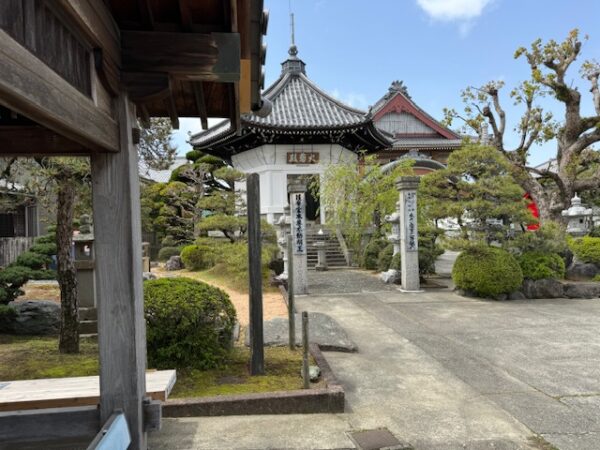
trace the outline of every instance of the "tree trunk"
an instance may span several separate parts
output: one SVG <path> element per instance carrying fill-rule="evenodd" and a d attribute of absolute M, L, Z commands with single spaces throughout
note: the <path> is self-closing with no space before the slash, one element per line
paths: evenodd
<path fill-rule="evenodd" d="M 59 352 L 64 353 L 79 353 L 79 331 L 77 286 L 76 273 L 71 251 L 73 230 L 73 220 L 75 197 L 75 188 L 72 181 L 68 178 L 62 178 L 58 180 L 57 221 L 56 239 L 57 245 L 57 276 L 61 294 L 61 321 L 59 343 Z"/>

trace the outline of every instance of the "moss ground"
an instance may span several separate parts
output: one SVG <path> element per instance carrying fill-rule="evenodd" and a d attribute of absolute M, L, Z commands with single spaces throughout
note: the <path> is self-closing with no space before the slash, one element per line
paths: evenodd
<path fill-rule="evenodd" d="M 300 374 L 302 356 L 300 350 L 293 352 L 286 348 L 265 348 L 265 363 L 266 375 L 254 377 L 250 376 L 248 368 L 250 353 L 248 348 L 236 346 L 232 351 L 229 359 L 222 368 L 207 371 L 191 370 L 178 370 L 178 379 L 171 397 L 178 398 L 278 391 L 299 389 L 303 386 Z M 81 339 L 81 353 L 77 355 L 63 355 L 58 352 L 57 337 L 39 337 L 0 335 L 0 381 L 98 375 L 97 343 L 92 339 Z"/>

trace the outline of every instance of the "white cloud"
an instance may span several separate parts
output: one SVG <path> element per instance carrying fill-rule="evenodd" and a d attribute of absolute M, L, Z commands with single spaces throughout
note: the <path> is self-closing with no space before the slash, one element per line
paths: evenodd
<path fill-rule="evenodd" d="M 345 93 L 341 93 L 339 89 L 336 88 L 330 91 L 330 95 L 343 103 L 354 108 L 362 109 L 366 109 L 368 106 L 368 102 L 366 96 L 362 94 L 354 92 Z"/>
<path fill-rule="evenodd" d="M 485 8 L 493 1 L 491 0 L 417 0 L 418 5 L 433 19 L 447 22 L 454 21 L 470 21 L 480 16 Z M 469 30 L 463 26 L 461 33 Z"/>

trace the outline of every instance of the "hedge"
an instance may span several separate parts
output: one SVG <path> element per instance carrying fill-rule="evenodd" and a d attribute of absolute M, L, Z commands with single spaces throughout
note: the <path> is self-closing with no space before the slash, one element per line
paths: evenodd
<path fill-rule="evenodd" d="M 524 278 L 534 280 L 549 278 L 558 279 L 564 279 L 566 269 L 563 258 L 556 253 L 533 252 L 527 252 L 518 257 L 518 261 L 522 270 Z"/>
<path fill-rule="evenodd" d="M 236 311 L 228 295 L 223 291 L 205 283 L 187 278 L 163 278 L 163 279 L 144 281 L 145 316 L 147 325 L 147 350 L 149 367 L 161 369 L 178 368 L 208 369 L 222 366 L 228 355 L 231 344 L 233 328 L 236 320 Z"/>
<path fill-rule="evenodd" d="M 520 288 L 523 282 L 523 273 L 517 260 L 508 252 L 499 248 L 478 246 L 467 249 L 459 255 L 453 267 L 452 278 L 457 288 L 474 293 L 482 297 L 494 297 L 504 294 L 509 294 Z"/>
<path fill-rule="evenodd" d="M 158 255 L 158 260 L 161 261 L 167 261 L 170 257 L 175 256 L 179 256 L 182 250 L 178 247 L 163 247 L 159 250 Z"/>
<path fill-rule="evenodd" d="M 569 246 L 579 261 L 586 263 L 600 264 L 600 237 L 584 236 L 585 237 L 569 240 Z"/>

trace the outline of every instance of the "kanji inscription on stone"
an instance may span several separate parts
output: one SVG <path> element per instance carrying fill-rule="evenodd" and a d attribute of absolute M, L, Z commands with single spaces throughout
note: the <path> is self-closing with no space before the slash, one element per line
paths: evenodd
<path fill-rule="evenodd" d="M 417 215 L 416 192 L 407 192 L 404 205 L 405 207 L 406 227 L 405 231 L 406 235 L 406 251 L 413 252 L 418 251 L 417 224 Z"/>
<path fill-rule="evenodd" d="M 294 194 L 293 197 L 293 215 L 292 215 L 294 223 L 294 254 L 303 254 L 306 252 L 305 241 L 305 213 L 304 194 Z"/>

